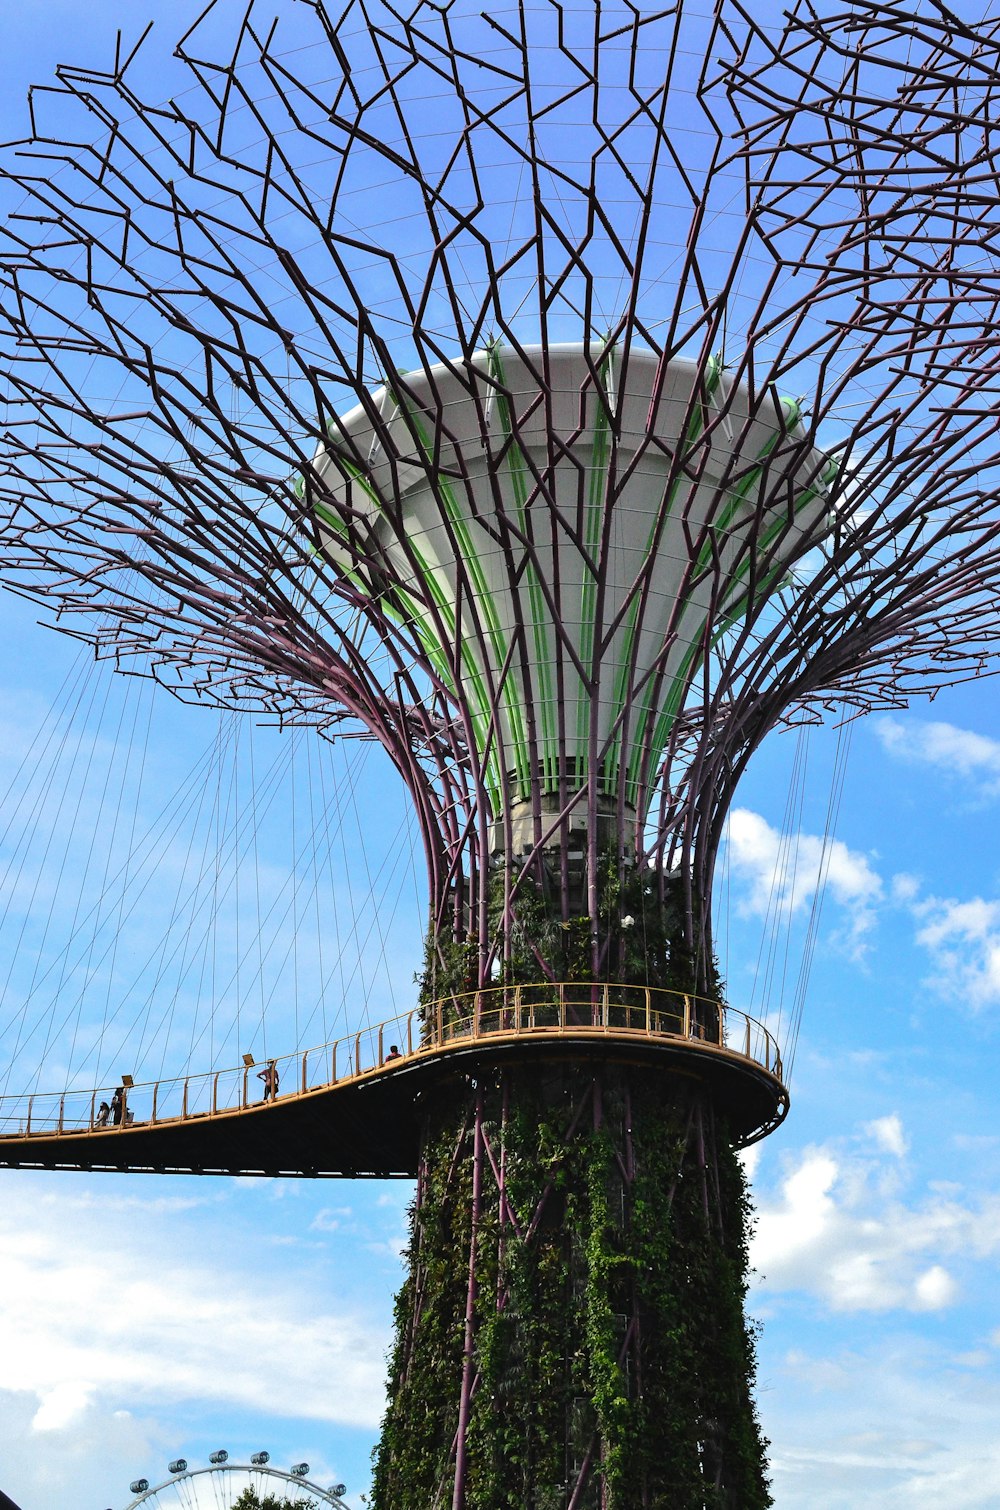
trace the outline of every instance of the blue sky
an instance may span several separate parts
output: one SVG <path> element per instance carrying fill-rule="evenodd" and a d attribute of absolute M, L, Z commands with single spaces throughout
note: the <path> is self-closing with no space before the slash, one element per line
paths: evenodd
<path fill-rule="evenodd" d="M 759 1216 L 752 1312 L 763 1319 L 759 1396 L 781 1510 L 928 1510 L 1000 1503 L 1000 1297 L 996 1280 L 1000 1230 L 997 1006 L 1000 1001 L 1000 704 L 989 679 L 854 728 L 793 1077 L 789 1122 L 751 1157 Z M 125 1504 L 130 1478 L 155 1475 L 177 1453 L 200 1462 L 218 1445 L 240 1454 L 267 1446 L 277 1463 L 308 1459 L 320 1482 L 346 1481 L 352 1505 L 365 1489 L 381 1404 L 389 1321 L 410 1190 L 404 1185 L 100 1177 L 0 1172 L 0 1485 L 28 1510 Z M 780 976 L 795 980 L 826 818 L 836 735 L 776 736 L 755 763 L 740 794 L 720 883 L 717 928 L 732 1004 L 777 1014 Z M 104 62 L 113 44 L 117 5 L 42 1 L 0 14 L 0 112 L 6 137 L 23 130 L 23 91 L 61 60 Z M 73 644 L 37 627 L 26 605 L 0 599 L 0 718 L 3 789 L 79 656 Z M 148 813 L 153 784 L 176 782 L 217 734 L 215 715 L 150 699 L 149 782 L 122 795 L 121 807 Z M 345 888 L 362 829 L 371 857 L 394 854 L 404 806 L 375 760 L 357 783 L 358 817 L 344 811 L 344 867 L 326 882 L 328 903 Z M 372 1018 L 384 1002 L 406 1004 L 422 926 L 410 881 L 360 993 Z M 125 688 L 104 689 L 89 729 L 104 752 L 81 808 L 101 834 Z M 277 892 L 298 865 L 278 823 L 260 841 Z M 172 36 L 199 6 L 143 2 L 142 14 L 159 15 Z M 796 871 L 780 871 L 779 833 L 788 822 L 798 834 Z M 767 917 L 778 921 L 776 983 L 765 991 Z M 67 888 L 52 888 L 52 930 L 73 927 Z M 129 943 L 137 958 L 158 930 L 152 902 Z M 797 758 L 809 760 L 801 804 L 793 777 Z M 263 759 L 277 736 L 258 734 Z M 784 924 L 792 925 L 785 969 Z"/>

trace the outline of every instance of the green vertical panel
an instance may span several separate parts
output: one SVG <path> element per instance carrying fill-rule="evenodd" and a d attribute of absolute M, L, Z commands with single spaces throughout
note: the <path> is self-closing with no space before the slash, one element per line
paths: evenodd
<path fill-rule="evenodd" d="M 592 434 L 587 503 L 584 522 L 584 542 L 588 555 L 593 559 L 599 545 L 605 510 L 610 452 L 610 415 L 599 389 L 594 396 L 596 408 Z M 581 621 L 579 650 L 581 662 L 587 667 L 591 662 L 594 648 L 597 587 L 596 575 L 585 566 L 582 585 L 580 611 Z M 581 681 L 578 701 L 577 742 L 580 755 L 586 750 L 589 740 L 590 711 L 585 696 L 585 689 Z M 602 375 L 613 372 L 613 349 L 607 349 L 598 367 Z"/>
<path fill-rule="evenodd" d="M 558 754 L 558 720 L 556 714 L 553 669 L 550 660 L 550 633 L 554 634 L 546 601 L 534 563 L 529 560 L 525 564 L 524 580 L 526 584 L 531 637 L 535 655 L 540 707 L 536 708 L 536 724 L 543 766 L 543 780 L 547 786 L 557 770 Z M 506 394 L 497 392 L 497 405 L 506 444 L 505 459 L 519 525 L 523 533 L 527 534 L 528 469 L 521 449 L 513 437 L 513 420 Z M 496 346 L 489 349 L 490 373 L 499 384 L 506 386 L 502 359 Z M 532 773 L 528 772 L 520 794 L 526 798 L 530 795 Z"/>
<path fill-rule="evenodd" d="M 498 679 L 498 703 L 506 714 L 514 747 L 515 765 L 519 784 L 530 790 L 526 783 L 530 780 L 529 762 L 523 712 L 518 697 L 512 694 L 510 672 L 499 682 L 500 668 L 505 662 L 509 648 L 467 521 L 451 487 L 443 478 L 435 477 L 434 486 L 453 531 L 455 540 L 462 555 L 480 605 L 487 637 L 493 651 Z M 428 463 L 433 459 L 433 446 L 420 420 L 397 399 L 412 424 Z M 458 653 L 464 664 L 468 664 L 459 645 Z M 505 773 L 497 770 L 501 784 Z M 455 629 L 454 619 L 450 628 Z"/>
<path fill-rule="evenodd" d="M 628 690 L 629 669 L 635 637 L 640 603 L 637 596 L 628 611 L 616 679 L 612 721 L 623 713 Z M 651 712 L 654 685 L 651 681 L 641 699 L 630 735 L 631 754 L 628 758 L 626 800 L 635 805 L 639 749 Z M 701 436 L 703 428 L 702 407 L 700 402 L 689 421 L 681 442 L 682 458 L 686 460 Z M 606 782 L 610 791 L 617 776 L 619 764 L 626 754 L 622 747 L 622 734 L 620 730 L 606 759 Z M 722 366 L 716 358 L 709 358 L 703 381 L 705 399 L 710 398 L 721 380 Z M 667 516 L 672 512 L 682 482 L 679 476 L 672 485 L 667 503 Z M 672 704 L 671 720 L 676 715 L 680 699 L 675 687 L 668 690 L 668 706 Z M 654 524 L 646 543 L 646 557 L 653 552 L 660 526 Z"/>

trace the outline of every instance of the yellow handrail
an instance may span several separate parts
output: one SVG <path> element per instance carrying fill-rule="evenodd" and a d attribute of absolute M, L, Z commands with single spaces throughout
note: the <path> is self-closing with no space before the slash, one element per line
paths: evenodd
<path fill-rule="evenodd" d="M 447 997 L 323 1045 L 278 1058 L 273 1062 L 285 1087 L 271 1103 L 310 1094 L 348 1080 L 394 1070 L 411 1060 L 443 1051 L 461 1041 L 523 1035 L 602 1035 L 692 1042 L 709 1049 L 752 1062 L 781 1081 L 782 1067 L 778 1046 L 765 1026 L 742 1012 L 717 1001 L 661 987 L 615 983 L 542 981 L 485 987 Z M 136 1123 L 147 1125 L 249 1110 L 249 1065 L 133 1085 L 127 1093 Z M 0 1138 L 7 1123 L 19 1123 L 16 1135 L 28 1137 L 72 1131 L 110 1134 L 128 1128 L 131 1119 L 123 1116 L 119 1125 L 98 1126 L 93 1108 L 104 1091 L 100 1088 L 0 1098 Z M 329 1073 L 331 1079 L 309 1086 L 309 1064 Z M 387 1061 L 384 1052 L 386 1042 L 407 1047 Z M 347 1072 L 337 1076 L 346 1049 Z"/>

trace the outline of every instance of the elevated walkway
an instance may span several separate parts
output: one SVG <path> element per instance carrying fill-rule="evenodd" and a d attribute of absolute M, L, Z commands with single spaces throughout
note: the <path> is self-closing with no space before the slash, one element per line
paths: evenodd
<path fill-rule="evenodd" d="M 101 1102 L 112 1103 L 112 1087 L 0 1098 L 0 1167 L 352 1177 L 411 1177 L 416 1173 L 423 1094 L 519 1061 L 611 1061 L 647 1065 L 700 1080 L 709 1087 L 740 1145 L 765 1137 L 784 1118 L 789 1104 L 777 1044 L 762 1024 L 722 1004 L 666 990 L 614 984 L 544 984 L 490 988 L 440 1001 L 331 1043 L 271 1061 L 277 1074 L 277 1094 L 264 1102 L 263 1065 L 255 1063 L 126 1087 L 118 1123 L 102 1121 Z"/>

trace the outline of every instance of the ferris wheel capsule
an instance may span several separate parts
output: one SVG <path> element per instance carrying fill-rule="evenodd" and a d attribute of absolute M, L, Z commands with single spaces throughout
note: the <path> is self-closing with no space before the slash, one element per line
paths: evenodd
<path fill-rule="evenodd" d="M 298 1463 L 291 1469 L 279 1469 L 269 1463 L 270 1453 L 256 1452 L 251 1458 L 238 1454 L 243 1460 L 235 1463 L 229 1460 L 229 1454 L 220 1449 L 213 1458 L 223 1457 L 227 1461 L 185 1468 L 159 1483 L 152 1484 L 145 1478 L 134 1481 L 131 1486 L 133 1497 L 123 1510 L 190 1510 L 211 1505 L 218 1510 L 231 1510 L 245 1502 L 246 1491 L 252 1491 L 251 1503 L 261 1503 L 255 1496 L 262 1496 L 264 1504 L 314 1505 L 316 1510 L 329 1506 L 336 1510 L 345 1510 L 341 1496 L 346 1490 L 342 1483 L 328 1489 L 309 1481 L 307 1462 Z M 177 1459 L 170 1466 L 185 1460 Z"/>
<path fill-rule="evenodd" d="M 187 1460 L 183 1458 L 179 1458 L 172 1461 L 168 1464 L 168 1471 L 172 1474 L 177 1474 L 182 1473 L 188 1468 Z"/>
<path fill-rule="evenodd" d="M 228 1460 L 228 1451 L 220 1449 L 209 1454 L 209 1462 L 214 1465 L 218 1465 L 225 1464 Z"/>

